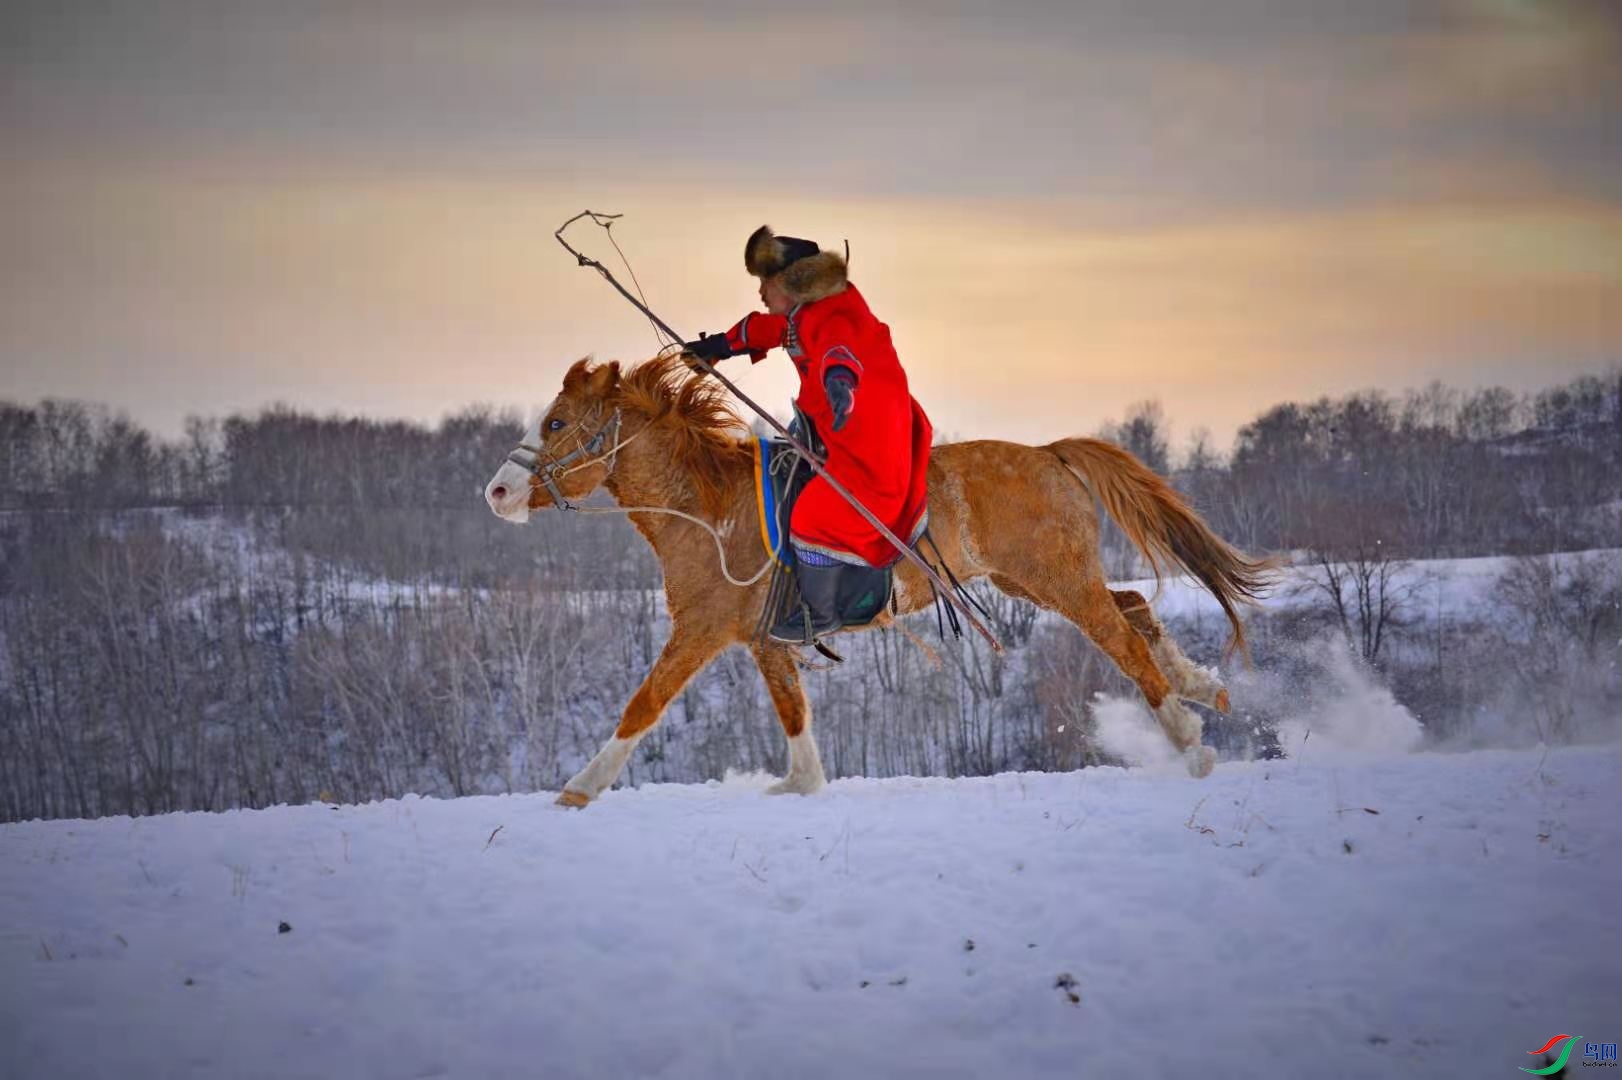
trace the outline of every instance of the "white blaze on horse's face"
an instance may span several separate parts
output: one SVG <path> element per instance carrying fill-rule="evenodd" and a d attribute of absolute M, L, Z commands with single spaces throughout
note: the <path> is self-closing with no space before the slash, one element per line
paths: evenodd
<path fill-rule="evenodd" d="M 531 473 L 510 459 L 502 464 L 485 488 L 485 497 L 492 511 L 502 519 L 515 524 L 527 523 L 533 478 Z M 556 406 L 555 401 L 539 413 L 524 435 L 523 445 L 530 447 L 541 447 L 541 428 Z"/>

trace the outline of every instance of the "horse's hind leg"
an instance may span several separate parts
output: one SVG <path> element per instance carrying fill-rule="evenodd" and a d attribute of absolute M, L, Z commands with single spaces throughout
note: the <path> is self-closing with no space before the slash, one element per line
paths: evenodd
<path fill-rule="evenodd" d="M 1157 664 L 1168 679 L 1175 694 L 1184 699 L 1202 704 L 1224 714 L 1229 712 L 1230 704 L 1227 690 L 1211 670 L 1192 663 L 1152 612 L 1148 602 L 1140 593 L 1129 590 L 1112 590 L 1112 598 L 1126 620 L 1145 640 Z"/>
<path fill-rule="evenodd" d="M 1181 751 L 1190 775 L 1204 777 L 1210 773 L 1215 764 L 1215 750 L 1201 745 L 1202 721 L 1180 701 L 1171 684 L 1154 659 L 1149 642 L 1125 617 L 1102 579 L 1087 582 L 1068 596 L 1042 598 L 1046 605 L 1062 613 L 1092 639 L 1139 688 L 1172 744 Z"/>
<path fill-rule="evenodd" d="M 1112 600 L 1129 625 L 1144 639 L 1155 662 L 1170 684 L 1172 693 L 1181 698 L 1199 703 L 1226 714 L 1230 707 L 1228 692 L 1214 673 L 1191 662 L 1152 612 L 1148 602 L 1140 593 L 1130 590 L 1111 590 Z M 1000 590 L 1012 596 L 1040 604 L 1044 603 L 1006 575 L 993 573 L 990 579 Z"/>
<path fill-rule="evenodd" d="M 789 768 L 785 778 L 767 789 L 767 794 L 810 794 L 825 786 L 826 780 L 818 749 L 811 730 L 811 711 L 802 686 L 796 662 L 791 649 L 781 646 L 765 646 L 752 649 L 753 656 L 763 675 L 788 743 Z"/>

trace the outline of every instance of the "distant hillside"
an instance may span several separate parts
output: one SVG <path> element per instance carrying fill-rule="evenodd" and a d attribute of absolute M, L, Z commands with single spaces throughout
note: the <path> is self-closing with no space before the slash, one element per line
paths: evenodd
<path fill-rule="evenodd" d="M 517 417 L 469 410 L 435 427 L 307 416 L 284 410 L 193 425 L 186 442 L 170 445 L 88 407 L 49 401 L 36 408 L 0 407 L 0 474 L 10 507 L 0 517 L 0 818 L 138 814 L 421 793 L 456 795 L 555 787 L 599 746 L 667 635 L 657 562 L 623 518 L 547 514 L 518 529 L 489 514 L 479 491 L 516 436 Z M 1196 441 L 1172 470 L 1163 417 L 1146 407 L 1110 434 L 1168 471 L 1225 536 L 1251 551 L 1284 551 L 1296 565 L 1280 594 L 1249 618 L 1257 669 L 1230 669 L 1235 715 L 1207 717 L 1206 741 L 1228 758 L 1287 752 L 1290 726 L 1317 722 L 1351 700 L 1417 720 L 1428 743 L 1566 743 L 1608 732 L 1622 688 L 1622 589 L 1617 380 L 1586 379 L 1536 395 L 1430 389 L 1399 399 L 1373 393 L 1273 408 L 1243 430 L 1231 461 L 1216 460 Z M 1117 671 L 1072 628 L 987 588 L 981 593 L 1008 654 L 989 656 L 974 641 L 941 643 L 932 615 L 910 624 L 928 651 L 897 632 L 852 638 L 845 667 L 807 680 L 831 775 L 978 775 L 1013 769 L 1060 770 L 1121 760 L 1098 736 L 1097 692 L 1131 698 Z M 696 679 L 630 764 L 629 780 L 703 780 L 736 768 L 781 769 L 784 743 L 752 660 L 733 651 Z M 1227 626 L 1168 582 L 1159 603 L 1171 631 L 1198 663 L 1221 662 Z M 1116 543 L 1108 558 L 1117 578 L 1139 577 L 1138 559 Z M 1478 602 L 1455 604 L 1464 577 Z M 1458 558 L 1511 555 L 1489 565 Z"/>

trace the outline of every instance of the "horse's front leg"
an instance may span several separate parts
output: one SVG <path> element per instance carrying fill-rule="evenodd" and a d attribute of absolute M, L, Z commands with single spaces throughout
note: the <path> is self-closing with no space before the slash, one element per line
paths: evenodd
<path fill-rule="evenodd" d="M 681 691 L 688 681 L 725 647 L 726 641 L 712 633 L 703 633 L 677 623 L 655 664 L 627 706 L 614 735 L 579 773 L 568 781 L 556 801 L 564 806 L 583 807 L 611 786 L 620 774 L 639 741 L 659 720 L 670 701 Z"/>
<path fill-rule="evenodd" d="M 753 656 L 762 673 L 787 740 L 789 765 L 786 777 L 767 789 L 767 794 L 811 794 L 825 787 L 826 780 L 818 749 L 811 730 L 811 713 L 792 650 L 786 646 L 769 645 L 753 649 Z"/>

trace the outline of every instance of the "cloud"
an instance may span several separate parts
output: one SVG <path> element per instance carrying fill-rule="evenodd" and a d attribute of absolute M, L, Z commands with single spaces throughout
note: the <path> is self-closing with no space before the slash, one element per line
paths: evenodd
<path fill-rule="evenodd" d="M 467 4 L 220 5 L 195 3 L 8 5 L 12 23 L 0 117 L 39 144 L 90 143 L 104 152 L 178 160 L 214 153 L 457 173 L 632 176 L 667 171 L 729 186 L 774 182 L 807 194 L 1015 198 L 1086 194 L 1172 213 L 1332 205 L 1434 195 L 1437 176 L 1469 195 L 1518 177 L 1573 193 L 1622 195 L 1622 146 L 1609 103 L 1622 96 L 1622 48 L 1601 3 L 1277 4 L 1256 0 L 1086 7 L 1029 1 L 998 6 L 825 4 L 815 9 L 728 4 Z"/>

